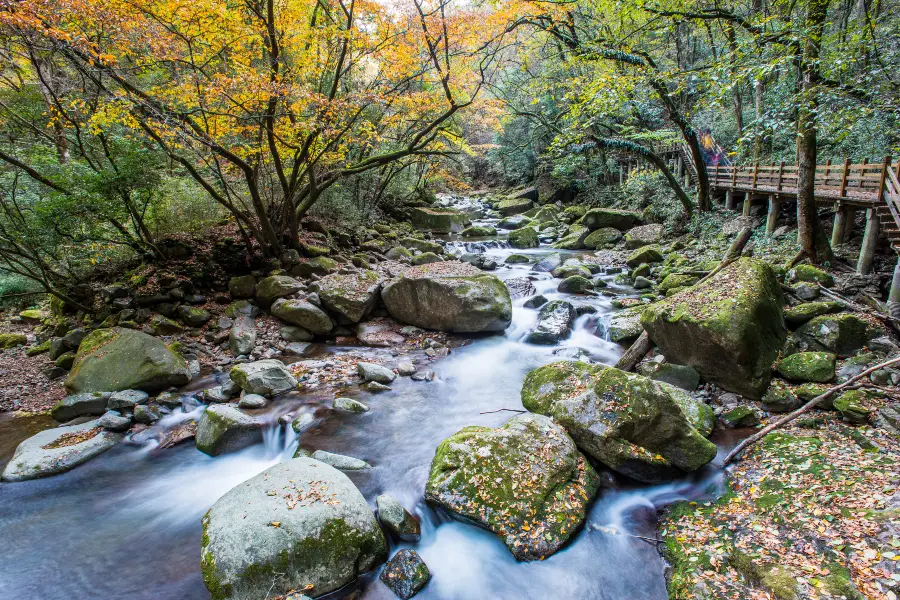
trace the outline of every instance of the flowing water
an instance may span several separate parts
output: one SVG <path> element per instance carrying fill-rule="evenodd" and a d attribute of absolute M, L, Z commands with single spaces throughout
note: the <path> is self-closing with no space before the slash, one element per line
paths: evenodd
<path fill-rule="evenodd" d="M 654 486 L 621 486 L 602 489 L 589 512 L 585 527 L 566 548 L 541 562 L 518 563 L 494 534 L 450 519 L 421 500 L 431 460 L 437 443 L 467 425 L 499 426 L 515 414 L 497 409 L 522 409 L 519 394 L 524 375 L 535 367 L 578 354 L 612 365 L 622 353 L 622 348 L 603 339 L 604 322 L 614 310 L 606 297 L 576 299 L 594 306 L 598 313 L 580 317 L 572 336 L 556 347 L 526 345 L 520 340 L 536 320 L 537 312 L 522 307 L 523 299 L 515 300 L 513 324 L 503 335 L 479 337 L 431 365 L 438 377 L 430 383 L 398 378 L 389 392 L 362 398 L 372 410 L 362 415 L 331 412 L 329 398 L 298 395 L 273 403 L 272 424 L 263 443 L 234 454 L 210 458 L 188 443 L 162 450 L 152 441 L 126 443 L 67 473 L 34 481 L 0 485 L 0 598 L 58 600 L 114 598 L 145 599 L 209 599 L 199 572 L 200 518 L 213 503 L 232 487 L 293 454 L 298 442 L 274 418 L 289 409 L 315 412 L 318 425 L 301 436 L 301 445 L 346 454 L 368 460 L 374 469 L 349 474 L 371 504 L 379 493 L 391 493 L 422 520 L 422 540 L 413 546 L 428 564 L 434 578 L 418 597 L 425 599 L 542 599 L 665 600 L 664 566 L 654 543 L 635 537 L 655 538 L 657 508 L 680 498 L 701 499 L 717 492 L 722 474 L 715 466 L 676 483 Z M 16 444 L 32 432 L 51 425 L 46 420 L 0 417 L 0 466 L 8 460 Z M 533 275 L 537 291 L 551 299 L 562 297 L 549 274 L 531 274 L 529 264 L 498 268 L 501 279 Z M 394 599 L 390 591 L 369 574 L 361 584 L 364 598 Z M 500 264 L 513 251 L 493 242 L 485 252 Z M 199 406 L 190 413 L 175 413 L 156 425 L 158 429 L 199 414 Z M 193 384 L 192 389 L 213 386 L 212 377 Z M 538 257 L 551 251 L 543 248 L 524 252 Z"/>

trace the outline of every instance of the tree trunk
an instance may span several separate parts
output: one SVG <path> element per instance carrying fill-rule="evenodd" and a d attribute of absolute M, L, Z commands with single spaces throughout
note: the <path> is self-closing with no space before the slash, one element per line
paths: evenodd
<path fill-rule="evenodd" d="M 818 62 L 820 44 L 827 16 L 828 0 L 811 0 L 808 7 L 806 22 L 808 34 L 800 64 L 801 68 L 800 102 L 798 103 L 797 144 L 798 179 L 797 200 L 798 222 L 798 238 L 803 254 L 814 264 L 818 264 L 831 258 L 831 250 L 819 219 L 814 196 L 817 154 L 817 142 L 816 115 L 819 107 L 817 91 L 819 79 Z"/>

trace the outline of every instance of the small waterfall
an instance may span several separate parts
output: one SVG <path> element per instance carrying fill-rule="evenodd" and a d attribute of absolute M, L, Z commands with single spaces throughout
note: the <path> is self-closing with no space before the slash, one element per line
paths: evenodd
<path fill-rule="evenodd" d="M 297 446 L 297 436 L 293 430 L 290 423 L 280 423 L 276 421 L 265 428 L 263 432 L 263 442 L 266 456 L 272 457 L 291 458 Z"/>

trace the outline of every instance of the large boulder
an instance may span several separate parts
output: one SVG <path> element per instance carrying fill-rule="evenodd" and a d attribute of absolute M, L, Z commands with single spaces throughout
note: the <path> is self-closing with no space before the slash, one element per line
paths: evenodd
<path fill-rule="evenodd" d="M 641 324 L 641 316 L 646 307 L 643 305 L 637 305 L 622 310 L 613 314 L 610 318 L 609 325 L 607 329 L 608 336 L 611 341 L 618 343 L 628 341 L 638 337 L 644 330 Z"/>
<path fill-rule="evenodd" d="M 539 241 L 537 233 L 535 229 L 529 226 L 527 226 L 510 231 L 508 237 L 509 247 L 521 249 L 533 248 L 539 246 Z"/>
<path fill-rule="evenodd" d="M 245 315 L 236 318 L 233 323 L 229 335 L 229 347 L 235 356 L 246 355 L 251 353 L 256 344 L 257 332 L 254 319 Z"/>
<path fill-rule="evenodd" d="M 533 370 L 526 376 L 521 393 L 523 405 L 530 411 L 549 416 L 566 429 L 581 450 L 614 470 L 640 481 L 655 482 L 676 476 L 682 471 L 693 471 L 710 462 L 716 456 L 716 446 L 706 439 L 715 423 L 712 409 L 679 388 L 638 375 L 610 367 L 573 361 L 555 363 Z"/>
<path fill-rule="evenodd" d="M 509 291 L 502 281 L 493 275 L 485 274 L 468 265 L 471 270 L 449 271 L 450 275 L 444 275 L 441 270 L 430 270 L 427 266 L 408 270 L 403 276 L 388 283 L 382 290 L 382 298 L 391 316 L 400 322 L 428 329 L 461 333 L 494 332 L 505 330 L 511 323 L 512 309 Z"/>
<path fill-rule="evenodd" d="M 313 285 L 324 307 L 345 317 L 353 323 L 358 323 L 371 311 L 378 299 L 383 279 L 375 271 L 365 270 L 356 273 L 346 274 L 334 274 L 324 277 Z"/>
<path fill-rule="evenodd" d="M 599 487 L 599 477 L 563 429 L 546 416 L 525 414 L 513 418 L 500 428 L 467 427 L 442 442 L 437 448 L 426 487 L 425 496 L 428 501 L 441 506 L 456 516 L 497 533 L 518 560 L 542 559 L 556 552 L 583 523 L 587 505 Z"/>
<path fill-rule="evenodd" d="M 576 224 L 569 227 L 567 231 L 566 235 L 553 244 L 554 248 L 569 250 L 577 250 L 586 248 L 585 241 L 590 233 L 590 229 L 581 225 Z"/>
<path fill-rule="evenodd" d="M 807 342 L 814 349 L 833 353 L 842 358 L 854 355 L 866 345 L 868 324 L 852 313 L 840 313 L 838 314 L 828 314 L 816 317 L 811 320 L 797 330 L 797 335 Z"/>
<path fill-rule="evenodd" d="M 239 364 L 233 367 L 230 372 L 230 378 L 244 391 L 251 394 L 268 395 L 275 395 L 297 388 L 298 381 L 281 361 L 274 359 L 268 359 L 252 362 Z"/>
<path fill-rule="evenodd" d="M 437 208 L 417 207 L 412 209 L 410 215 L 410 219 L 414 227 L 420 230 L 430 231 L 440 233 L 457 233 L 462 231 L 470 222 L 469 217 L 465 214 L 454 209 L 444 208 Z"/>
<path fill-rule="evenodd" d="M 348 477 L 337 470 L 316 460 L 300 457 L 274 466 L 234 488 L 217 501 L 202 519 L 201 569 L 204 582 L 214 600 L 256 600 L 266 597 L 284 597 L 299 590 L 310 596 L 318 597 L 342 587 L 387 560 L 387 542 L 366 500 Z"/>
<path fill-rule="evenodd" d="M 263 306 L 268 306 L 274 301 L 279 298 L 290 296 L 302 289 L 301 283 L 292 277 L 284 276 L 271 276 L 259 281 L 256 287 L 256 297 Z"/>
<path fill-rule="evenodd" d="M 525 341 L 534 344 L 553 345 L 569 337 L 573 325 L 577 316 L 575 309 L 571 303 L 560 300 L 556 300 L 543 305 L 540 310 L 537 325 L 527 334 Z"/>
<path fill-rule="evenodd" d="M 316 334 L 325 334 L 332 330 L 334 325 L 330 317 L 319 307 L 306 300 L 280 298 L 273 303 L 270 310 L 273 315 L 288 323 L 302 327 Z"/>
<path fill-rule="evenodd" d="M 597 208 L 588 210 L 579 220 L 578 223 L 591 230 L 609 227 L 622 231 L 626 231 L 632 228 L 641 221 L 640 214 L 632 211 L 606 208 Z"/>
<path fill-rule="evenodd" d="M 499 202 L 496 207 L 499 212 L 504 216 L 510 216 L 523 213 L 533 208 L 534 204 L 529 198 L 515 198 L 511 197 Z"/>
<path fill-rule="evenodd" d="M 192 378 L 187 362 L 177 353 L 165 345 L 161 340 L 139 331 L 124 328 L 96 329 L 82 341 L 69 375 L 65 382 L 66 389 L 73 393 L 112 391 L 131 389 L 158 391 L 173 386 L 179 386 L 187 383 Z"/>
<path fill-rule="evenodd" d="M 645 246 L 659 243 L 662 237 L 664 227 L 660 224 L 648 224 L 630 229 L 625 235 L 626 248 L 636 249 Z"/>
<path fill-rule="evenodd" d="M 1 481 L 10 482 L 29 480 L 65 472 L 108 450 L 122 439 L 123 435 L 104 430 L 100 427 L 97 419 L 79 425 L 47 429 L 21 442 L 3 472 Z"/>
<path fill-rule="evenodd" d="M 244 412 L 234 405 L 226 404 L 217 404 L 209 407 L 204 412 L 197 426 L 196 441 L 197 449 L 211 456 L 215 456 L 240 450 L 263 441 L 263 435 L 264 423 L 259 419 Z"/>
<path fill-rule="evenodd" d="M 642 314 L 641 323 L 651 338 L 668 360 L 696 368 L 704 380 L 713 382 L 725 389 L 755 399 L 760 398 L 771 380 L 771 366 L 784 344 L 786 331 L 782 315 L 784 300 L 779 283 L 770 265 L 758 260 L 743 257 L 704 282 L 665 300 L 649 305 Z"/>
<path fill-rule="evenodd" d="M 612 247 L 623 238 L 620 230 L 610 227 L 605 227 L 592 231 L 584 240 L 584 247 L 591 249 L 603 249 Z"/>

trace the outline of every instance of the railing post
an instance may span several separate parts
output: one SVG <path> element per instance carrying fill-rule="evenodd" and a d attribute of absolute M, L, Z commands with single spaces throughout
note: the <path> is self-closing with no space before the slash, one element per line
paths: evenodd
<path fill-rule="evenodd" d="M 777 185 L 776 189 L 779 193 L 782 189 L 782 185 L 784 168 L 784 160 L 780 161 L 778 177 Z"/>
<path fill-rule="evenodd" d="M 857 268 L 857 273 L 861 275 L 866 275 L 872 272 L 879 233 L 879 221 L 874 207 L 866 210 L 866 226 L 863 241 L 861 245 Z"/>
<path fill-rule="evenodd" d="M 754 191 L 756 190 L 758 174 L 758 168 L 759 164 L 757 160 L 756 162 L 755 160 L 754 165 L 752 181 L 751 189 Z"/>
<path fill-rule="evenodd" d="M 891 164 L 891 156 L 886 156 L 883 161 L 880 177 L 878 191 L 876 198 L 876 203 L 880 203 L 884 202 L 884 197 L 885 184 L 888 170 Z"/>
<path fill-rule="evenodd" d="M 845 159 L 840 189 L 839 196 L 844 198 L 846 195 L 846 191 L 848 180 L 850 163 L 850 159 Z"/>

